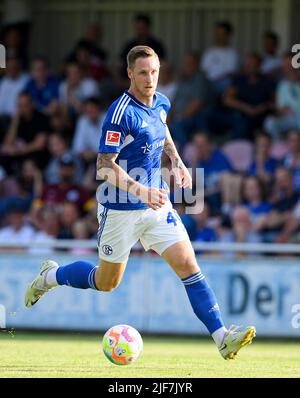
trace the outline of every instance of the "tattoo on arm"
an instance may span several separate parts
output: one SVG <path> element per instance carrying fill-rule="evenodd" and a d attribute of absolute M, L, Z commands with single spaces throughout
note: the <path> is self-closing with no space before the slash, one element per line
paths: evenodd
<path fill-rule="evenodd" d="M 131 190 L 132 193 L 139 194 L 133 190 L 139 190 L 139 184 L 132 178 L 119 166 L 114 163 L 119 153 L 99 153 L 97 160 L 97 173 L 101 178 L 105 180 L 109 180 L 115 185 L 128 192 Z"/>
<path fill-rule="evenodd" d="M 168 135 L 167 137 L 164 146 L 164 151 L 170 159 L 173 164 L 174 167 L 179 168 L 182 166 L 182 162 L 179 156 L 174 143 L 172 139 L 169 139 Z"/>
<path fill-rule="evenodd" d="M 168 127 L 167 126 L 166 137 L 164 147 L 164 151 L 170 159 L 175 166 L 175 167 L 179 167 L 181 162 L 180 163 L 180 158 L 170 132 Z"/>
<path fill-rule="evenodd" d="M 116 159 L 118 155 L 118 153 L 99 153 L 97 159 L 97 171 L 101 170 L 103 168 L 112 168 L 113 164 Z"/>
<path fill-rule="evenodd" d="M 170 141 L 166 139 L 164 146 L 164 150 L 166 154 L 170 157 L 172 157 L 173 154 L 174 156 L 174 148 L 173 148 L 171 143 Z"/>

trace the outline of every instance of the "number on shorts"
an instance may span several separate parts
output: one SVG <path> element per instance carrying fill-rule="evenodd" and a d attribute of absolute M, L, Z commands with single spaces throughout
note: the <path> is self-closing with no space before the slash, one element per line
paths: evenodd
<path fill-rule="evenodd" d="M 170 224 L 168 223 L 173 223 L 175 227 L 177 225 L 177 221 L 175 217 L 173 216 L 172 212 L 169 212 L 167 218 L 167 223 Z"/>

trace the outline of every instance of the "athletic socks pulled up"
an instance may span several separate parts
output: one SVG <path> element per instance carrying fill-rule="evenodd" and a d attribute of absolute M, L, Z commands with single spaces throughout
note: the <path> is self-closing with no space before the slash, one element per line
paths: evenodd
<path fill-rule="evenodd" d="M 65 285 L 70 286 L 75 288 L 84 289 L 93 288 L 91 289 L 97 290 L 95 283 L 95 274 L 97 267 L 90 263 L 85 261 L 76 261 L 76 262 L 63 266 L 59 267 L 56 272 L 56 280 L 59 285 Z"/>
<path fill-rule="evenodd" d="M 184 285 L 191 304 L 195 314 L 205 325 L 216 342 L 218 346 L 219 345 L 226 331 L 221 315 L 219 307 L 214 293 L 206 281 L 204 276 L 200 271 L 188 277 L 181 279 Z"/>

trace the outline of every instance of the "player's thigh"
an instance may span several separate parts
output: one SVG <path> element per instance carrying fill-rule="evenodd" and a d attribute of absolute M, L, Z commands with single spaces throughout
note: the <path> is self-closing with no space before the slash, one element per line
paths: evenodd
<path fill-rule="evenodd" d="M 103 206 L 99 205 L 98 216 L 99 225 L 98 234 L 98 250 L 99 258 L 107 263 L 120 264 L 127 263 L 128 258 L 132 247 L 138 241 L 139 235 L 139 230 L 140 226 L 138 224 L 139 212 L 127 211 L 122 211 L 103 209 Z"/>
<path fill-rule="evenodd" d="M 98 290 L 103 291 L 111 291 L 116 288 L 119 284 L 121 280 L 125 270 L 126 266 L 126 262 L 116 263 L 109 262 L 101 259 L 99 265 L 95 274 L 95 283 Z"/>
<path fill-rule="evenodd" d="M 165 250 L 161 253 L 161 257 L 165 259 L 166 261 L 174 271 L 181 279 L 187 277 L 200 271 L 200 268 L 197 262 L 195 255 L 194 250 L 189 239 L 184 239 L 186 240 L 179 241 L 171 245 Z"/>
<path fill-rule="evenodd" d="M 168 203 L 162 211 L 161 218 L 145 231 L 140 239 L 145 249 L 147 250 L 151 248 L 164 258 L 180 278 L 183 278 L 191 275 L 199 271 L 199 267 L 196 260 L 193 248 L 186 230 L 178 214 L 174 208 L 173 210 L 171 203 Z"/>

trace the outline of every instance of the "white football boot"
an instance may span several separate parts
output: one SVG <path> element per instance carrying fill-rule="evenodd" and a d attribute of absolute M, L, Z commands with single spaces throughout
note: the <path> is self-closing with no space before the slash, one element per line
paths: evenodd
<path fill-rule="evenodd" d="M 235 359 L 238 352 L 241 348 L 252 343 L 253 338 L 256 336 L 256 330 L 254 326 L 244 327 L 240 326 L 232 325 L 226 333 L 223 339 L 222 343 L 219 348 L 220 353 L 225 360 L 231 359 Z"/>
<path fill-rule="evenodd" d="M 40 298 L 47 292 L 56 286 L 51 286 L 47 285 L 46 280 L 47 275 L 49 271 L 60 266 L 54 261 L 50 260 L 43 261 L 43 262 L 38 275 L 34 280 L 27 288 L 25 296 L 25 307 L 31 307 L 38 302 Z"/>

